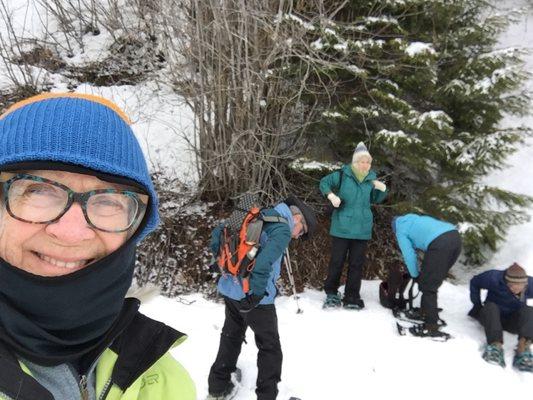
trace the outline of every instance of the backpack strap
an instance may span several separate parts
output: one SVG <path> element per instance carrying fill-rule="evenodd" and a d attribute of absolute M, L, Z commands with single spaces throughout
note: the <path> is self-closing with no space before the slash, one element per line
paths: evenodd
<path fill-rule="evenodd" d="M 342 169 L 340 169 L 336 171 L 338 171 L 340 175 L 339 182 L 337 189 L 337 193 L 335 194 L 339 194 L 341 189 L 343 178 L 344 174 Z"/>
<path fill-rule="evenodd" d="M 284 223 L 288 224 L 289 223 L 287 219 L 283 217 L 279 216 L 267 216 L 261 215 L 261 217 L 260 217 L 264 222 L 273 223 Z"/>

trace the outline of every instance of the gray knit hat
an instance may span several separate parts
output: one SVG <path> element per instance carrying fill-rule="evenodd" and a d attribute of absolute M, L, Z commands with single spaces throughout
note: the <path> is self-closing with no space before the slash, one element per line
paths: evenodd
<path fill-rule="evenodd" d="M 364 156 L 369 157 L 371 160 L 372 158 L 366 146 L 363 142 L 359 142 L 355 149 L 355 150 L 353 154 L 352 163 L 356 163 L 360 158 Z"/>

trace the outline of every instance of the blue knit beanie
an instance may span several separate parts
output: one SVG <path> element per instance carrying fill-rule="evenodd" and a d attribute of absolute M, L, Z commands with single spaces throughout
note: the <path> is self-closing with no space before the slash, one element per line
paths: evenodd
<path fill-rule="evenodd" d="M 48 93 L 29 98 L 13 105 L 9 110 L 0 117 L 0 170 L 8 165 L 38 161 L 47 161 L 77 165 L 98 172 L 128 179 L 135 182 L 144 188 L 150 199 L 145 218 L 146 222 L 141 232 L 136 233 L 134 240 L 139 241 L 156 228 L 159 221 L 158 211 L 158 199 L 140 146 L 131 128 L 129 119 L 114 103 L 97 96 L 74 93 Z"/>

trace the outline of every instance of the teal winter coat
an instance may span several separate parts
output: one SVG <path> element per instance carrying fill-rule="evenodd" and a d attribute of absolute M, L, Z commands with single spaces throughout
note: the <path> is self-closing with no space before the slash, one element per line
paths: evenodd
<path fill-rule="evenodd" d="M 377 179 L 376 172 L 371 169 L 365 179 L 360 183 L 353 174 L 350 163 L 343 166 L 341 170 L 333 172 L 321 179 L 319 187 L 321 192 L 325 196 L 332 192 L 336 194 L 342 201 L 340 207 L 334 210 L 331 219 L 330 235 L 341 238 L 349 239 L 370 240 L 372 235 L 373 217 L 371 209 L 371 204 L 380 203 L 386 198 L 388 191 L 383 192 L 375 189 L 373 185 L 372 181 Z M 338 188 L 340 180 L 340 173 L 344 174 L 340 189 Z"/>

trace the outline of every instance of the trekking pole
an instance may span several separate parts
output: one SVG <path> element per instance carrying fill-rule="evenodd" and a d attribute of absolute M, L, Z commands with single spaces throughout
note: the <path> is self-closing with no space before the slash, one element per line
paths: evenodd
<path fill-rule="evenodd" d="M 287 267 L 287 271 L 289 279 L 289 281 L 292 287 L 293 295 L 294 298 L 296 302 L 297 308 L 296 314 L 300 314 L 304 311 L 300 308 L 298 298 L 299 298 L 296 291 L 295 283 L 293 274 L 292 269 L 288 247 L 285 251 L 285 263 Z"/>

